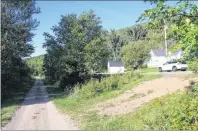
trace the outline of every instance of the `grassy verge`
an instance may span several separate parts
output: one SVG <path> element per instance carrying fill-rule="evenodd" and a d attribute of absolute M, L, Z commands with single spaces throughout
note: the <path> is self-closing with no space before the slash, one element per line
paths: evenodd
<path fill-rule="evenodd" d="M 59 98 L 53 98 L 53 101 L 58 108 L 64 113 L 68 113 L 72 115 L 79 123 L 80 128 L 85 129 L 100 129 L 96 127 L 90 128 L 94 124 L 91 122 L 93 118 L 96 123 L 96 125 L 100 123 L 100 116 L 96 116 L 96 112 L 93 112 L 89 111 L 89 110 L 93 104 L 104 101 L 108 99 L 114 98 L 121 94 L 127 90 L 132 88 L 136 86 L 141 82 L 151 80 L 162 76 L 160 75 L 148 75 L 137 77 L 132 77 L 128 80 L 129 75 L 126 75 L 122 76 L 117 76 L 104 79 L 103 81 L 99 83 L 96 81 L 91 81 L 81 87 L 81 89 L 78 88 L 78 85 L 76 86 L 75 91 L 68 96 L 66 96 Z M 112 87 L 115 88 L 116 83 L 114 82 L 117 82 L 117 87 L 116 89 L 112 89 Z M 97 91 L 102 91 L 101 93 L 97 93 Z M 107 88 L 111 87 L 111 89 L 110 90 Z"/>
<path fill-rule="evenodd" d="M 143 68 L 139 70 L 143 73 L 154 72 L 158 72 L 157 68 L 155 67 L 152 67 L 148 68 Z"/>
<path fill-rule="evenodd" d="M 22 84 L 20 90 L 19 90 L 14 93 L 14 92 L 9 94 L 10 97 L 6 97 L 8 98 L 4 100 L 1 102 L 1 125 L 4 126 L 10 121 L 12 116 L 14 115 L 15 111 L 19 108 L 21 103 L 24 99 L 23 99 L 28 91 L 29 91 L 32 86 L 33 86 L 35 80 L 33 77 L 33 79 L 27 82 Z"/>
<path fill-rule="evenodd" d="M 152 102 L 147 104 L 141 108 L 139 109 L 134 113 L 130 113 L 125 115 L 113 117 L 109 116 L 99 116 L 94 113 L 94 112 L 87 114 L 86 118 L 84 118 L 83 127 L 84 128 L 88 130 L 143 130 L 197 130 L 198 128 L 198 114 L 197 110 L 198 104 L 198 85 L 196 91 L 192 92 L 178 93 L 168 95 L 159 99 L 157 99 Z"/>

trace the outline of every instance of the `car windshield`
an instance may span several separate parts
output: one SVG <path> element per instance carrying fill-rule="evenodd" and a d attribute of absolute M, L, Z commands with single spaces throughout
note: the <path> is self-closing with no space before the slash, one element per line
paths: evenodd
<path fill-rule="evenodd" d="M 168 62 L 168 64 L 173 64 L 178 62 L 175 61 L 172 61 Z"/>

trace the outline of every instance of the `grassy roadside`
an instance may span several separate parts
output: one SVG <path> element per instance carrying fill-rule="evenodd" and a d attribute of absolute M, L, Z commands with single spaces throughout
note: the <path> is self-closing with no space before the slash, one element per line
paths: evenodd
<path fill-rule="evenodd" d="M 94 91 L 92 87 L 91 89 L 91 85 L 93 85 L 93 83 L 84 85 L 81 90 L 78 89 L 68 96 L 66 96 L 59 98 L 54 98 L 52 99 L 56 106 L 64 113 L 68 113 L 73 117 L 79 122 L 79 127 L 82 129 L 99 129 L 97 128 L 90 128 L 92 123 L 92 119 L 96 119 L 95 124 L 100 121 L 100 116 L 98 116 L 97 117 L 96 112 L 89 111 L 89 110 L 93 104 L 104 101 L 108 99 L 114 98 L 121 94 L 127 90 L 132 88 L 136 86 L 140 83 L 144 81 L 146 81 L 161 77 L 161 75 L 147 75 L 143 76 L 139 77 L 141 78 L 136 78 L 131 80 L 126 83 L 128 84 L 123 84 L 120 88 L 113 90 L 109 91 L 105 91 L 102 93 L 98 95 L 97 94 L 91 95 L 90 96 L 91 92 L 88 91 L 90 90 Z M 99 83 L 94 83 L 94 85 L 97 85 Z M 110 79 L 107 80 L 110 81 Z"/>
<path fill-rule="evenodd" d="M 35 81 L 35 78 L 31 78 L 33 79 L 25 83 L 24 82 L 22 86 L 21 84 L 21 90 L 18 91 L 14 93 L 9 93 L 10 97 L 2 101 L 1 102 L 1 126 L 5 126 L 11 119 L 15 112 L 20 106 L 20 105 L 24 99 L 24 98 L 26 94 L 31 88 L 33 85 Z M 15 99 L 16 96 L 19 99 Z"/>
<path fill-rule="evenodd" d="M 157 67 L 151 67 L 147 68 L 143 68 L 139 70 L 143 73 L 154 72 L 158 72 Z"/>
<path fill-rule="evenodd" d="M 198 122 L 197 124 L 198 114 L 197 110 L 198 104 L 198 86 L 197 84 L 197 89 L 192 92 L 186 92 L 182 93 L 180 92 L 162 97 L 162 98 L 157 99 L 152 102 L 147 104 L 141 108 L 139 109 L 134 113 L 127 113 L 129 114 L 114 117 L 108 116 L 101 116 L 95 115 L 97 114 L 93 112 L 91 113 L 87 113 L 87 116 L 81 121 L 85 121 L 82 126 L 84 129 L 91 130 L 146 130 L 197 130 L 198 128 Z"/>
<path fill-rule="evenodd" d="M 134 80 L 127 84 L 128 85 L 123 86 L 123 90 L 118 93 L 115 91 L 99 96 L 95 97 L 91 99 L 84 100 L 80 99 L 75 99 L 75 94 L 65 97 L 52 99 L 55 104 L 62 112 L 71 114 L 79 123 L 80 129 L 93 130 L 151 130 L 181 130 L 179 129 L 188 130 L 194 130 L 198 129 L 198 114 L 197 110 L 198 104 L 198 84 L 193 86 L 197 88 L 195 88 L 191 91 L 179 92 L 172 94 L 156 99 L 151 102 L 146 104 L 133 113 L 129 113 L 125 115 L 113 116 L 103 116 L 97 115 L 95 111 L 90 111 L 91 105 L 96 104 L 97 102 L 105 100 L 117 96 L 122 92 L 127 89 L 134 87 L 136 84 L 149 79 L 153 79 L 155 77 L 160 77 L 147 75 L 142 78 L 134 81 Z M 191 75 L 187 78 L 197 77 L 197 75 Z"/>

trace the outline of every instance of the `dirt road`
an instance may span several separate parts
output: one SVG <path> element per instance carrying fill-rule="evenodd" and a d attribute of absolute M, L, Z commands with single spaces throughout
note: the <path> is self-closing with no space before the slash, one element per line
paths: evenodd
<path fill-rule="evenodd" d="M 98 114 L 103 115 L 115 115 L 124 114 L 135 111 L 136 109 L 140 107 L 146 103 L 170 93 L 173 93 L 179 90 L 183 90 L 185 89 L 184 87 L 189 85 L 189 82 L 192 81 L 198 81 L 198 77 L 187 79 L 184 77 L 169 76 L 165 76 L 161 78 L 160 78 L 150 81 L 144 82 L 136 87 L 132 89 L 127 91 L 119 96 L 119 97 L 102 102 L 98 104 L 93 107 L 94 110 L 97 110 Z"/>
<path fill-rule="evenodd" d="M 40 80 L 36 80 L 33 88 L 30 90 L 21 106 L 16 112 L 12 119 L 3 129 L 4 130 L 78 130 L 73 120 L 68 116 L 60 114 L 60 113 L 49 99 L 45 87 L 43 86 L 43 82 Z"/>

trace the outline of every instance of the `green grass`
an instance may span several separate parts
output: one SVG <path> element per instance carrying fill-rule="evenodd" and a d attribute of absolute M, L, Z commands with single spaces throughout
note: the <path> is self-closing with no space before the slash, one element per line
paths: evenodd
<path fill-rule="evenodd" d="M 198 114 L 197 110 L 198 104 L 198 97 L 197 93 L 198 91 L 197 90 L 194 94 L 185 92 L 186 93 L 179 93 L 168 95 L 159 99 L 157 99 L 152 102 L 147 104 L 133 113 L 129 113 L 125 115 L 118 116 L 112 117 L 114 116 L 102 116 L 96 115 L 96 113 L 95 112 L 89 113 L 86 114 L 86 118 L 85 118 L 81 121 L 84 121 L 82 127 L 87 130 L 142 130 L 197 130 L 198 128 L 198 122 L 197 124 Z"/>
<path fill-rule="evenodd" d="M 139 70 L 143 73 L 154 72 L 158 72 L 157 68 L 155 67 L 151 67 L 147 68 L 143 68 Z"/>
<path fill-rule="evenodd" d="M 0 104 L 2 104 L 1 109 L 1 125 L 3 126 L 7 124 L 11 119 L 11 118 L 14 114 L 15 110 L 19 108 L 21 102 L 22 102 L 21 100 L 17 100 L 11 99 L 13 100 L 5 100 L 5 101 Z"/>
<path fill-rule="evenodd" d="M 64 113 L 68 113 L 74 117 L 79 123 L 80 128 L 85 129 L 89 129 L 91 128 L 87 126 L 93 126 L 88 124 L 91 123 L 92 125 L 92 119 L 96 119 L 93 121 L 97 122 L 94 124 L 98 125 L 103 118 L 101 120 L 101 116 L 96 116 L 96 113 L 88 110 L 96 103 L 104 101 L 108 99 L 114 98 L 125 92 L 127 90 L 136 87 L 139 83 L 161 77 L 161 75 L 146 75 L 139 78 L 134 79 L 130 80 L 127 84 L 123 84 L 122 86 L 117 89 L 113 90 L 110 91 L 106 90 L 100 94 L 94 94 L 88 91 L 93 89 L 92 80 L 89 85 L 89 83 L 84 85 L 80 91 L 77 87 L 76 90 L 76 91 L 68 96 L 64 96 L 59 98 L 53 98 L 53 101 L 58 108 Z M 110 77 L 106 80 L 110 81 Z M 94 127 L 91 129 L 99 129 Z M 108 117 L 104 117 L 105 119 Z M 105 83 L 100 83 L 103 84 Z"/>
<path fill-rule="evenodd" d="M 24 99 L 24 97 L 31 87 L 33 86 L 35 79 L 32 79 L 32 80 L 26 83 L 23 83 L 23 86 L 22 84 L 20 90 L 18 90 L 14 92 L 8 94 L 9 97 L 5 98 L 7 99 L 2 100 L 1 105 L 1 125 L 4 126 L 10 121 L 15 112 L 20 106 L 21 103 Z M 16 99 L 17 98 L 19 99 Z"/>
<path fill-rule="evenodd" d="M 191 91 L 179 92 L 172 94 L 156 99 L 151 102 L 147 103 L 135 112 L 124 115 L 115 116 L 97 115 L 97 111 L 91 111 L 92 106 L 97 103 L 111 98 L 114 98 L 123 93 L 124 91 L 132 88 L 143 81 L 150 80 L 161 76 L 157 75 L 146 75 L 142 77 L 131 81 L 127 84 L 122 86 L 119 90 L 114 90 L 110 92 L 105 92 L 99 95 L 97 95 L 88 99 L 81 97 L 78 99 L 80 90 L 75 90 L 74 94 L 60 98 L 54 98 L 53 101 L 58 108 L 64 113 L 70 114 L 79 124 L 80 129 L 91 130 L 181 130 L 179 129 L 186 130 L 197 130 L 198 128 L 198 84 L 194 87 L 197 87 Z M 191 75 L 186 79 L 193 77 L 197 77 L 197 75 Z"/>

